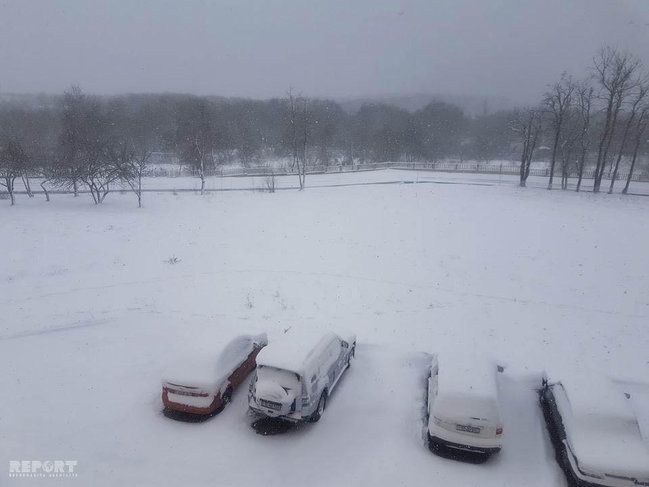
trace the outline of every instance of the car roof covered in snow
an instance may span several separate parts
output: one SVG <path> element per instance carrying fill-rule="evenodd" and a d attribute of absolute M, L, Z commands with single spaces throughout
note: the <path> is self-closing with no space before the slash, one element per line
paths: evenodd
<path fill-rule="evenodd" d="M 477 417 L 498 422 L 500 418 L 498 400 L 498 394 L 496 378 L 497 366 L 493 360 L 483 357 L 461 353 L 444 353 L 433 357 L 433 365 L 439 364 L 438 385 L 438 393 L 434 404 L 435 414 L 439 416 L 459 418 L 460 417 Z"/>
<path fill-rule="evenodd" d="M 622 390 L 611 381 L 599 374 L 589 374 L 580 376 L 562 377 L 560 384 L 564 392 L 567 403 L 560 394 L 554 394 L 565 430 L 568 442 L 582 469 L 591 473 L 630 476 L 649 481 L 649 445 L 643 441 L 637 419 L 633 411 L 632 406 Z"/>
<path fill-rule="evenodd" d="M 495 362 L 487 358 L 460 353 L 444 353 L 433 358 L 433 363 L 439 363 L 439 371 L 438 388 L 440 394 L 449 395 L 475 396 L 497 398 L 497 385 L 496 380 L 497 366 Z"/>
<path fill-rule="evenodd" d="M 575 417 L 619 418 L 626 419 L 633 417 L 632 412 L 627 403 L 623 393 L 609 380 L 599 374 L 565 376 L 560 380 L 570 401 L 572 413 Z"/>
<path fill-rule="evenodd" d="M 269 346 L 263 349 L 257 357 L 257 364 L 261 366 L 268 366 L 286 370 L 304 375 L 310 361 L 319 355 L 333 339 L 340 338 L 335 333 L 329 332 L 292 332 L 275 341 Z"/>
<path fill-rule="evenodd" d="M 200 342 L 197 346 L 186 352 L 168 365 L 163 375 L 163 383 L 168 383 L 185 386 L 196 387 L 209 391 L 215 392 L 226 378 L 239 366 L 243 363 L 256 346 L 265 346 L 268 342 L 266 333 L 254 335 L 241 335 L 233 337 L 224 343 L 213 345 L 205 341 Z"/>

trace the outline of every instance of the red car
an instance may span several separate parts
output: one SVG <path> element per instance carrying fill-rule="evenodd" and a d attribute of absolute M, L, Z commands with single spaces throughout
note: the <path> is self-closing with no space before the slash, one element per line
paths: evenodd
<path fill-rule="evenodd" d="M 173 364 L 168 370 L 162 382 L 162 401 L 166 409 L 176 411 L 201 415 L 209 415 L 221 410 L 230 400 L 234 390 L 256 366 L 256 357 L 260 350 L 268 344 L 266 334 L 258 335 L 241 335 L 233 339 L 220 350 L 204 354 L 195 354 L 188 358 Z"/>

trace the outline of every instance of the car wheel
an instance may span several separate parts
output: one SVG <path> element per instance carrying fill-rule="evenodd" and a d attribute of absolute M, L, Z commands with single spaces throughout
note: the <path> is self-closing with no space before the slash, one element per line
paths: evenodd
<path fill-rule="evenodd" d="M 427 432 L 427 443 L 429 450 L 435 453 L 439 452 L 441 448 L 439 443 L 438 443 L 434 440 L 433 439 L 429 432 Z"/>
<path fill-rule="evenodd" d="M 326 392 L 327 391 L 323 392 L 319 399 L 317 407 L 315 411 L 311 417 L 311 422 L 315 422 L 319 421 L 326 407 L 327 396 Z"/>
<path fill-rule="evenodd" d="M 222 396 L 223 403 L 226 404 L 230 403 L 232 399 L 233 390 L 231 386 L 228 386 L 228 387 Z"/>

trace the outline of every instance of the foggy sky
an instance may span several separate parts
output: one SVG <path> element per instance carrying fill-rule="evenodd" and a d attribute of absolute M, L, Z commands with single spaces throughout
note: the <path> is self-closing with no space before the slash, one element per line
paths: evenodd
<path fill-rule="evenodd" d="M 91 93 L 172 92 L 263 98 L 284 95 L 289 85 L 310 96 L 328 97 L 424 93 L 499 95 L 518 101 L 533 101 L 564 70 L 581 75 L 599 47 L 608 42 L 632 51 L 649 64 L 649 0 L 317 0 L 200 1 L 130 0 L 0 0 L 0 92 L 41 92 L 60 93 L 74 83 Z"/>

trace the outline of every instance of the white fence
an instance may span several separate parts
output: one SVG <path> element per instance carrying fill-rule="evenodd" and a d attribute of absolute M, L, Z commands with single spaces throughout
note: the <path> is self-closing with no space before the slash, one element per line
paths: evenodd
<path fill-rule="evenodd" d="M 509 163 L 494 163 L 473 161 L 469 162 L 449 160 L 440 162 L 392 162 L 368 163 L 349 165 L 316 165 L 307 167 L 307 174 L 321 174 L 366 171 L 386 169 L 423 170 L 445 172 L 487 174 L 519 175 L 520 165 Z M 271 167 L 260 166 L 247 168 L 243 167 L 221 167 L 208 171 L 208 176 L 229 177 L 260 176 L 274 175 L 278 176 L 296 174 L 296 172 L 286 168 L 279 169 Z M 164 176 L 168 177 L 183 176 L 194 176 L 197 175 L 186 167 L 181 173 L 178 169 L 165 171 L 157 167 L 150 176 Z M 530 176 L 549 177 L 550 173 L 550 168 L 531 168 Z M 632 177 L 632 181 L 649 181 L 649 173 L 637 170 Z M 594 179 L 594 169 L 588 169 L 583 172 L 583 179 Z M 617 180 L 627 180 L 628 172 L 622 171 L 617 174 Z M 571 171 L 568 176 L 572 178 L 578 177 L 577 171 Z M 555 177 L 561 177 L 560 168 L 555 167 Z M 609 179 L 605 174 L 605 179 Z"/>

